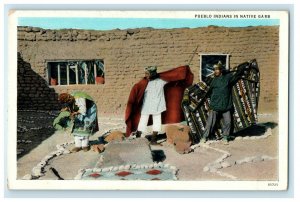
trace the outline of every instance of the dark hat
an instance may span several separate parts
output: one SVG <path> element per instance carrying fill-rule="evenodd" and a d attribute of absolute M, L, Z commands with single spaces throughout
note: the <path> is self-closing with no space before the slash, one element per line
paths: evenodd
<path fill-rule="evenodd" d="M 149 66 L 145 68 L 145 71 L 149 72 L 151 74 L 156 73 L 157 69 L 157 66 Z"/>
<path fill-rule="evenodd" d="M 150 80 L 153 80 L 159 77 L 159 74 L 157 72 L 157 67 L 155 66 L 149 66 L 145 68 L 145 71 L 149 73 L 150 75 Z"/>
<path fill-rule="evenodd" d="M 214 70 L 222 70 L 222 64 L 220 60 L 217 64 L 213 65 Z"/>

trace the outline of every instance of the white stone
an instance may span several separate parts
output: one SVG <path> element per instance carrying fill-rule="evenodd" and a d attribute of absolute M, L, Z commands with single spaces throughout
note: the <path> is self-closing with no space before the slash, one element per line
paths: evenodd
<path fill-rule="evenodd" d="M 47 162 L 50 160 L 49 157 L 50 156 L 46 156 L 41 160 Z M 52 157 L 51 156 L 51 158 L 52 158 Z"/>
<path fill-rule="evenodd" d="M 203 172 L 207 172 L 211 169 L 207 166 L 206 166 L 203 168 Z"/>
<path fill-rule="evenodd" d="M 244 158 L 244 161 L 247 162 L 252 162 L 255 157 L 248 157 Z"/>
<path fill-rule="evenodd" d="M 92 172 L 93 169 L 92 169 L 88 168 L 90 169 L 85 169 L 85 172 Z"/>
<path fill-rule="evenodd" d="M 271 128 L 268 128 L 266 132 L 265 133 L 266 136 L 268 136 L 272 135 L 272 131 Z"/>
<path fill-rule="evenodd" d="M 244 161 L 242 160 L 239 160 L 235 161 L 235 163 L 236 164 L 240 165 L 244 163 Z"/>
<path fill-rule="evenodd" d="M 243 137 L 239 136 L 234 139 L 235 140 L 242 140 L 242 138 Z"/>
<path fill-rule="evenodd" d="M 171 165 L 168 164 L 164 164 L 164 168 L 167 168 Z M 157 163 L 156 166 L 157 168 Z"/>
<path fill-rule="evenodd" d="M 63 154 L 70 154 L 71 152 L 69 150 L 65 149 L 63 152 Z"/>
<path fill-rule="evenodd" d="M 174 166 L 170 166 L 170 169 L 174 170 L 178 169 Z"/>
<path fill-rule="evenodd" d="M 119 167 L 115 167 L 111 170 L 114 171 L 118 171 Z"/>
<path fill-rule="evenodd" d="M 93 168 L 93 171 L 91 172 L 99 172 L 99 169 L 97 168 Z"/>
<path fill-rule="evenodd" d="M 106 172 L 110 171 L 110 168 L 106 167 L 107 168 L 103 168 L 102 171 L 102 172 Z"/>
<path fill-rule="evenodd" d="M 38 165 L 38 166 L 43 167 L 47 164 L 47 162 L 42 160 Z"/>
<path fill-rule="evenodd" d="M 124 168 L 126 170 L 128 170 L 132 167 L 130 165 L 126 165 Z"/>
<path fill-rule="evenodd" d="M 264 161 L 268 160 L 272 160 L 273 158 L 269 156 L 265 155 L 261 156 L 261 157 Z"/>
<path fill-rule="evenodd" d="M 222 162 L 221 165 L 224 169 L 225 168 L 232 166 L 231 165 L 229 162 L 225 161 L 226 162 Z"/>
<path fill-rule="evenodd" d="M 101 155 L 99 161 L 102 162 L 103 162 L 104 158 L 103 155 Z"/>
<path fill-rule="evenodd" d="M 123 171 L 125 167 L 126 166 L 123 165 L 119 166 L 119 168 L 120 172 L 122 169 Z"/>
<path fill-rule="evenodd" d="M 37 166 L 33 168 L 31 172 L 32 174 L 32 176 L 37 177 L 43 176 L 42 175 L 42 168 L 39 166 Z"/>
<path fill-rule="evenodd" d="M 254 162 L 258 162 L 262 161 L 262 158 L 259 156 L 257 156 L 253 158 L 252 161 Z"/>
<path fill-rule="evenodd" d="M 222 157 L 224 159 L 230 157 L 230 154 L 229 153 L 225 153 Z"/>
<path fill-rule="evenodd" d="M 222 157 L 220 158 L 215 161 L 216 163 L 220 163 L 223 162 L 224 158 Z"/>
<path fill-rule="evenodd" d="M 66 149 L 64 147 L 61 147 L 57 150 L 62 152 Z"/>
<path fill-rule="evenodd" d="M 223 166 L 219 163 L 215 164 L 211 167 L 218 169 L 221 169 L 222 167 Z"/>
<path fill-rule="evenodd" d="M 79 169 L 78 172 L 78 174 L 81 173 L 85 172 L 85 169 Z"/>
<path fill-rule="evenodd" d="M 257 136 L 251 136 L 250 139 L 253 140 L 257 139 Z"/>
<path fill-rule="evenodd" d="M 32 179 L 32 175 L 31 174 L 27 174 L 21 178 L 23 179 L 21 180 L 31 180 Z"/>
<path fill-rule="evenodd" d="M 249 140 L 251 138 L 248 136 L 243 137 L 244 140 Z"/>
<path fill-rule="evenodd" d="M 74 177 L 74 180 L 80 180 L 82 178 L 83 172 L 79 173 Z"/>
<path fill-rule="evenodd" d="M 147 169 L 150 167 L 148 165 L 144 165 L 144 168 Z"/>
<path fill-rule="evenodd" d="M 217 169 L 214 167 L 210 167 L 210 172 L 217 172 Z"/>

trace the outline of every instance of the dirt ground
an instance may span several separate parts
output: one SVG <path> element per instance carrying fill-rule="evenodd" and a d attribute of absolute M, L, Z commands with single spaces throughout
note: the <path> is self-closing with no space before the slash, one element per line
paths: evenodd
<path fill-rule="evenodd" d="M 266 180 L 274 180 L 278 179 L 278 135 L 277 116 L 274 114 L 260 114 L 258 126 L 245 131 L 238 134 L 235 140 L 229 142 L 229 145 L 225 145 L 220 141 L 210 141 L 206 144 L 192 145 L 193 151 L 187 154 L 180 154 L 176 152 L 172 145 L 168 145 L 167 142 L 162 142 L 162 146 L 151 146 L 151 150 L 161 152 L 163 156 L 158 161 L 175 166 L 179 169 L 177 175 L 178 180 Z M 57 152 L 63 144 L 66 150 L 71 149 L 73 140 L 72 136 L 63 132 L 54 130 L 51 125 L 56 113 L 52 112 L 32 111 L 18 111 L 17 175 L 17 179 L 32 179 L 32 175 L 35 167 L 40 166 L 40 164 L 49 154 Z M 34 178 L 40 180 L 58 179 L 61 178 L 67 180 L 74 179 L 80 169 L 91 168 L 95 168 L 101 156 L 102 155 L 91 150 L 87 152 L 82 151 L 75 153 L 62 153 L 52 158 L 43 165 L 44 170 L 41 176 Z M 100 130 L 89 141 L 96 141 L 110 130 L 116 130 L 125 131 L 125 125 L 123 119 L 119 117 L 100 117 L 99 122 Z"/>

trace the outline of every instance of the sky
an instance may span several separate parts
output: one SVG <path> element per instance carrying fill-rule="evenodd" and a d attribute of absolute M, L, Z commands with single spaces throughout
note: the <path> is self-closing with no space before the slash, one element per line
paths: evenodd
<path fill-rule="evenodd" d="M 135 28 L 150 27 L 158 29 L 167 29 L 189 27 L 189 28 L 204 27 L 211 25 L 217 26 L 234 27 L 261 26 L 275 26 L 280 24 L 279 20 L 275 19 L 194 19 L 158 18 L 77 18 L 55 17 L 22 17 L 18 19 L 18 26 L 27 26 L 38 27 L 46 29 L 82 29 L 101 30 L 124 29 Z"/>

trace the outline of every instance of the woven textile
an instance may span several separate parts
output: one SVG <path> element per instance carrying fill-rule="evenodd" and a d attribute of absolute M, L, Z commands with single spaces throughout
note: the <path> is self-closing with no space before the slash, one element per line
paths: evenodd
<path fill-rule="evenodd" d="M 237 81 L 232 87 L 232 91 L 233 113 L 232 112 L 233 120 L 232 118 L 233 126 L 233 132 L 237 132 L 250 126 L 257 123 L 257 111 L 259 98 L 260 86 L 260 75 L 258 66 L 255 59 L 241 64 L 236 67 L 238 69 L 242 68 L 243 72 L 242 76 Z M 192 141 L 194 144 L 198 143 L 203 136 L 209 111 L 209 107 L 210 101 L 207 94 L 211 80 L 206 83 L 200 82 L 186 89 L 185 93 L 188 97 L 188 101 L 183 102 L 182 106 L 186 120 L 191 129 L 190 133 Z M 223 123 L 223 119 L 220 122 L 216 124 L 215 131 L 215 138 L 220 138 L 222 134 L 221 127 Z"/>
<path fill-rule="evenodd" d="M 90 169 L 85 169 L 80 175 L 80 180 L 177 180 L 176 173 L 177 175 L 177 168 L 173 166 L 169 166 L 168 164 L 145 164 L 143 165 L 128 165 L 120 166 L 102 168 Z"/>

